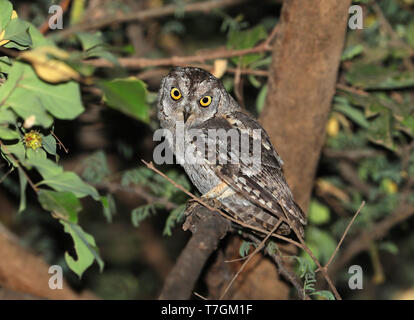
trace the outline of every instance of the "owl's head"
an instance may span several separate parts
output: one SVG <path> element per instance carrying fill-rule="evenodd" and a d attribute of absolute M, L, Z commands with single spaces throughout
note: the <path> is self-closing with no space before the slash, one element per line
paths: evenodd
<path fill-rule="evenodd" d="M 208 72 L 200 68 L 188 67 L 175 67 L 162 81 L 158 98 L 158 117 L 163 128 L 172 129 L 177 121 L 183 121 L 186 127 L 190 127 L 199 125 L 213 117 L 222 115 L 240 108 L 232 97 L 226 91 L 221 81 Z"/>

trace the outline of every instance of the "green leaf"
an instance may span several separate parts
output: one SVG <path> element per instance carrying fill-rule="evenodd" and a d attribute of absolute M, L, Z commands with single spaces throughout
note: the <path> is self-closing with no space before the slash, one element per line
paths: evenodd
<path fill-rule="evenodd" d="M 2 126 L 0 126 L 0 137 L 1 139 L 10 140 L 20 139 L 20 135 L 15 131 Z"/>
<path fill-rule="evenodd" d="M 0 32 L 4 29 L 9 22 L 10 21 L 13 9 L 13 7 L 11 3 L 9 1 L 1 0 L 0 3 Z"/>
<path fill-rule="evenodd" d="M 35 120 L 34 125 L 41 126 L 45 128 L 49 128 L 53 123 L 53 118 L 47 113 L 42 104 L 40 100 L 34 94 L 30 94 L 21 90 L 16 90 L 12 96 L 7 100 L 7 104 L 16 112 L 16 114 L 25 119 L 29 118 L 31 116 L 35 116 Z"/>
<path fill-rule="evenodd" d="M 115 66 L 119 66 L 120 65 L 115 55 L 114 55 L 105 48 L 105 46 L 98 46 L 88 50 L 86 53 L 86 58 L 99 57 L 107 60 L 114 64 Z"/>
<path fill-rule="evenodd" d="M 228 36 L 227 47 L 230 49 L 238 49 L 236 50 L 252 48 L 258 42 L 267 38 L 267 34 L 265 29 L 263 25 L 257 25 L 257 26 L 247 30 L 230 30 Z M 241 63 L 243 68 L 254 62 L 261 59 L 263 56 L 263 54 L 249 54 L 239 58 L 232 58 L 232 60 L 236 65 L 239 63 L 239 59 L 242 59 Z"/>
<path fill-rule="evenodd" d="M 263 109 L 265 104 L 265 100 L 267 95 L 267 85 L 264 85 L 259 92 L 259 93 L 256 100 L 256 109 L 259 114 L 261 113 Z"/>
<path fill-rule="evenodd" d="M 65 260 L 71 270 L 77 274 L 80 278 L 87 268 L 96 260 L 102 272 L 104 265 L 103 261 L 99 255 L 93 236 L 85 232 L 80 226 L 70 222 L 59 220 L 64 227 L 64 231 L 72 236 L 74 243 L 74 247 L 76 252 L 77 258 L 76 260 L 65 251 Z"/>
<path fill-rule="evenodd" d="M 72 172 L 64 172 L 53 176 L 49 176 L 44 180 L 38 183 L 38 185 L 47 185 L 57 191 L 64 191 L 73 192 L 76 196 L 81 198 L 89 195 L 94 199 L 98 201 L 101 199 L 96 189 L 90 185 L 89 185 L 82 181 L 80 177 L 76 173 Z"/>
<path fill-rule="evenodd" d="M 304 278 L 306 274 L 314 274 L 314 269 L 315 265 L 314 265 L 312 260 L 305 258 L 297 256 L 292 256 L 292 258 L 296 260 L 298 264 L 297 267 L 297 273 L 299 274 L 300 278 Z"/>
<path fill-rule="evenodd" d="M 28 149 L 26 163 L 36 168 L 42 176 L 45 179 L 37 184 L 40 185 L 47 185 L 56 190 L 57 191 L 62 191 L 73 192 L 79 198 L 89 195 L 96 200 L 99 201 L 100 198 L 98 193 L 95 188 L 84 182 L 75 172 L 64 172 L 62 167 L 50 160 L 46 158 L 46 153 L 40 149 L 34 150 Z"/>
<path fill-rule="evenodd" d="M 104 151 L 98 151 L 93 154 L 85 159 L 83 162 L 85 168 L 81 176 L 88 182 L 95 184 L 102 182 L 102 180 L 110 174 L 110 170 L 109 170 L 106 157 Z"/>
<path fill-rule="evenodd" d="M 9 22 L 5 29 L 4 39 L 9 40 L 18 44 L 21 46 L 26 47 L 30 46 L 32 43 L 31 38 L 28 32 L 29 27 L 25 22 L 18 18 L 15 18 Z"/>
<path fill-rule="evenodd" d="M 95 57 L 99 57 L 107 60 L 111 62 L 115 65 L 119 65 L 119 63 L 115 56 L 112 53 L 108 51 L 107 47 L 103 41 L 101 32 L 91 33 L 82 32 L 76 34 L 81 44 L 83 49 L 86 53 L 85 58 Z"/>
<path fill-rule="evenodd" d="M 26 165 L 29 165 L 34 167 L 37 169 L 44 179 L 48 179 L 49 177 L 53 177 L 62 173 L 64 169 L 55 162 L 51 160 L 46 158 L 46 154 L 44 150 L 40 149 L 35 150 L 27 149 L 27 158 L 25 161 Z"/>
<path fill-rule="evenodd" d="M 104 93 L 104 100 L 107 105 L 128 115 L 147 123 L 149 122 L 149 106 L 146 101 L 147 90 L 144 82 L 133 77 L 125 79 L 117 79 L 109 81 L 101 81 L 100 86 Z"/>
<path fill-rule="evenodd" d="M 414 22 L 411 22 L 407 28 L 407 41 L 412 48 L 414 48 Z"/>
<path fill-rule="evenodd" d="M 16 91 L 20 89 L 25 93 L 33 94 L 36 98 L 40 100 L 45 109 L 57 118 L 62 119 L 68 119 L 70 120 L 75 118 L 85 110 L 81 102 L 79 85 L 75 82 L 71 81 L 66 83 L 51 85 L 39 79 L 34 71 L 29 67 L 24 69 L 24 78 L 19 83 L 19 87 Z"/>
<path fill-rule="evenodd" d="M 309 226 L 306 231 L 306 243 L 320 263 L 323 264 L 327 262 L 334 251 L 336 247 L 336 242 L 334 238 L 333 238 L 331 234 L 318 228 L 311 226 Z M 312 270 L 315 266 L 315 263 L 307 253 L 303 251 L 302 256 L 303 258 L 307 259 L 310 264 Z"/>
<path fill-rule="evenodd" d="M 315 295 L 323 298 L 327 300 L 335 300 L 335 298 L 332 292 L 327 290 L 319 290 L 321 291 L 317 291 L 310 294 L 313 295 Z"/>
<path fill-rule="evenodd" d="M 90 49 L 100 45 L 104 44 L 102 37 L 102 33 L 100 32 L 93 33 L 87 32 L 77 32 L 76 35 L 80 42 L 84 51 L 90 50 Z"/>
<path fill-rule="evenodd" d="M 52 155 L 56 155 L 56 140 L 52 134 L 50 134 L 46 136 L 42 136 L 42 145 L 45 151 Z"/>
<path fill-rule="evenodd" d="M 3 73 L 9 73 L 9 71 L 12 65 L 11 59 L 9 57 L 5 56 L 1 57 L 0 58 L 0 72 Z"/>
<path fill-rule="evenodd" d="M 41 46 L 55 46 L 55 44 L 51 39 L 51 37 L 46 38 L 32 23 L 26 21 L 26 22 L 29 27 L 29 33 L 31 37 L 32 43 L 32 48 L 34 49 Z"/>
<path fill-rule="evenodd" d="M 328 207 L 322 204 L 316 200 L 311 200 L 308 218 L 309 218 L 309 222 L 315 225 L 320 225 L 330 221 L 330 211 Z"/>
<path fill-rule="evenodd" d="M 140 167 L 142 168 L 133 169 L 125 171 L 122 176 L 121 181 L 121 185 L 125 187 L 130 185 L 131 184 L 139 185 L 147 182 L 150 178 L 154 176 L 153 172 L 149 169 L 144 167 Z"/>
<path fill-rule="evenodd" d="M 28 183 L 26 176 L 23 171 L 20 167 L 18 167 L 18 171 L 20 188 L 20 202 L 18 210 L 19 213 L 25 210 L 26 206 L 26 193 L 27 181 Z"/>
<path fill-rule="evenodd" d="M 108 222 L 109 223 L 113 222 L 112 221 L 112 217 L 116 212 L 116 206 L 114 197 L 110 194 L 109 193 L 105 196 L 103 196 L 100 198 L 102 206 L 103 206 L 103 211 L 104 215 Z"/>
<path fill-rule="evenodd" d="M 250 247 L 255 245 L 254 244 L 253 242 L 243 240 L 243 241 L 239 249 L 239 255 L 242 257 L 244 257 L 248 255 L 250 250 Z"/>
<path fill-rule="evenodd" d="M 78 220 L 78 213 L 82 207 L 80 202 L 76 196 L 70 192 L 58 192 L 40 189 L 38 193 L 38 198 L 41 205 L 43 209 L 56 213 L 62 216 L 67 220 L 76 224 Z"/>
<path fill-rule="evenodd" d="M 270 240 L 269 242 L 268 240 L 268 243 L 266 247 L 266 252 L 271 255 L 274 254 L 278 253 L 280 256 L 280 251 L 278 246 L 275 242 Z"/>
<path fill-rule="evenodd" d="M 52 85 L 40 80 L 30 66 L 19 62 L 15 61 L 10 71 L 10 76 L 3 86 L 0 87 L 0 105 L 8 105 L 19 115 L 24 118 L 35 115 L 35 123 L 47 127 L 51 125 L 53 120 L 45 111 L 45 109 L 59 119 L 73 119 L 83 112 L 84 109 L 80 97 L 79 85 L 74 82 L 70 82 Z"/>
<path fill-rule="evenodd" d="M 131 213 L 131 220 L 132 224 L 136 227 L 138 227 L 140 223 L 152 214 L 155 213 L 155 208 L 153 204 L 149 204 L 147 205 L 146 205 L 133 209 Z"/>
<path fill-rule="evenodd" d="M 184 220 L 186 204 L 183 204 L 176 207 L 176 208 L 172 210 L 168 217 L 163 231 L 163 235 L 171 236 L 172 234 L 172 230 L 177 224 L 182 222 Z"/>
<path fill-rule="evenodd" d="M 361 44 L 356 45 L 352 46 L 351 46 L 345 49 L 341 57 L 341 61 L 345 61 L 350 60 L 359 55 L 363 52 L 364 48 L 365 47 Z"/>
<path fill-rule="evenodd" d="M 374 120 L 370 122 L 370 126 L 368 132 L 368 136 L 371 142 L 381 145 L 395 152 L 395 146 L 394 142 L 392 138 L 392 123 L 393 121 L 391 111 L 384 109 Z"/>
<path fill-rule="evenodd" d="M 16 144 L 11 145 L 7 145 L 7 148 L 8 152 L 12 153 L 20 162 L 23 162 L 25 159 L 26 151 L 22 141 L 21 143 L 21 141 Z M 2 150 L 3 152 L 3 149 Z"/>
<path fill-rule="evenodd" d="M 40 114 L 45 110 L 33 110 L 38 109 L 40 104 L 44 108 L 57 118 L 62 119 L 73 119 L 83 112 L 84 108 L 81 101 L 80 94 L 79 85 L 72 81 L 65 83 L 51 85 L 39 79 L 36 74 L 30 66 L 16 61 L 10 71 L 10 77 L 0 89 L 0 105 L 5 104 L 10 104 L 15 111 L 19 114 L 18 106 L 22 109 L 22 104 L 27 103 L 26 107 L 30 107 L 32 110 L 29 114 Z"/>
<path fill-rule="evenodd" d="M 411 134 L 414 135 L 414 117 L 409 115 L 405 117 L 404 118 L 401 122 L 401 124 L 402 124 L 411 130 Z"/>
<path fill-rule="evenodd" d="M 389 241 L 387 242 L 383 242 L 379 245 L 379 249 L 386 251 L 394 255 L 397 255 L 399 251 L 399 249 L 397 245 L 394 243 Z"/>
<path fill-rule="evenodd" d="M 414 73 L 410 71 L 401 71 L 394 67 L 384 67 L 372 64 L 366 64 L 354 63 L 346 75 L 346 80 L 356 87 L 367 89 L 399 89 L 414 86 Z"/>
<path fill-rule="evenodd" d="M 334 105 L 333 109 L 343 114 L 363 128 L 368 128 L 369 124 L 365 117 L 363 112 L 354 107 L 352 107 L 346 99 L 342 97 L 335 97 L 334 101 Z"/>
<path fill-rule="evenodd" d="M 14 113 L 8 108 L 0 108 L 0 124 L 11 123 L 15 123 L 16 119 L 16 117 Z"/>
<path fill-rule="evenodd" d="M 14 62 L 12 67 L 9 72 L 8 78 L 6 82 L 0 86 L 0 106 L 1 106 L 5 105 L 7 100 L 10 96 L 17 86 L 18 82 L 22 80 L 23 76 L 23 73 L 25 69 L 25 65 L 21 63 L 15 62 Z"/>

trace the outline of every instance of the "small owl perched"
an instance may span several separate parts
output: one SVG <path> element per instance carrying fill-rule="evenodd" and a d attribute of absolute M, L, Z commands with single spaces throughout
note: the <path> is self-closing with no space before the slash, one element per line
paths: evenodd
<path fill-rule="evenodd" d="M 221 81 L 206 71 L 198 68 L 186 67 L 187 68 L 176 67 L 162 81 L 158 99 L 158 116 L 162 128 L 169 130 L 172 134 L 167 137 L 168 143 L 192 182 L 202 194 L 204 199 L 212 201 L 232 216 L 252 226 L 271 231 L 281 216 L 291 220 L 303 236 L 303 227 L 306 223 L 306 216 L 295 202 L 282 172 L 282 162 L 265 131 L 256 120 L 241 110 L 241 108 L 225 89 Z M 248 140 L 235 143 L 236 147 L 230 146 L 228 137 L 221 139 L 211 138 L 211 132 L 222 130 L 236 132 L 241 136 L 248 134 Z M 243 151 L 248 147 L 248 156 L 253 155 L 255 143 L 259 145 L 259 162 L 246 161 L 250 157 L 243 157 Z M 276 232 L 289 235 L 290 229 L 286 223 L 282 223 Z M 178 136 L 181 131 L 185 143 L 178 143 Z M 189 149 L 193 157 L 185 157 Z M 260 132 L 259 136 L 252 134 Z M 212 143 L 215 148 L 210 148 Z"/>

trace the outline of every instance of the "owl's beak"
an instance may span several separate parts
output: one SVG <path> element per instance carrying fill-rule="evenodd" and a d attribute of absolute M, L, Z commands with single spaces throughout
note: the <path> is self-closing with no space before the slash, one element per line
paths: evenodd
<path fill-rule="evenodd" d="M 184 109 L 183 114 L 184 123 L 186 123 L 188 118 L 189 118 L 190 114 L 191 113 L 187 110 L 185 110 Z"/>

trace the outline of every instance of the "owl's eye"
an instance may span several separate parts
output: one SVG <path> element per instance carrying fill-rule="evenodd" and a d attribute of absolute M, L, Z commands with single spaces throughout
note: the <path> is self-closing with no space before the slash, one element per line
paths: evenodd
<path fill-rule="evenodd" d="M 210 105 L 212 100 L 212 97 L 210 96 L 204 96 L 204 97 L 199 100 L 201 101 L 199 101 L 201 106 L 206 107 Z"/>
<path fill-rule="evenodd" d="M 181 93 L 178 88 L 173 87 L 170 92 L 171 98 L 174 100 L 178 100 L 182 97 Z"/>

